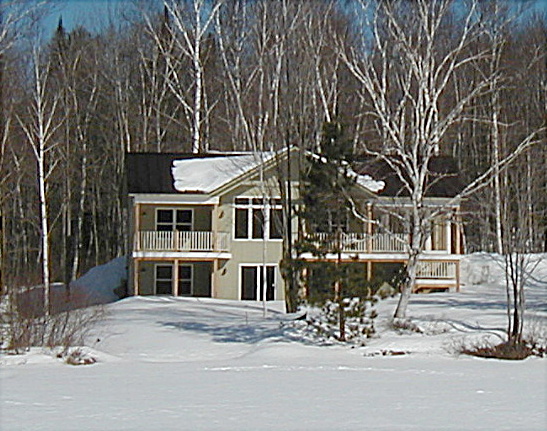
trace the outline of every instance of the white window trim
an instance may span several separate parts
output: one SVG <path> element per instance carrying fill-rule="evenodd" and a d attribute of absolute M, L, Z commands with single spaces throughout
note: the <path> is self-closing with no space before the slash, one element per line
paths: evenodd
<path fill-rule="evenodd" d="M 162 210 L 171 210 L 173 213 L 173 222 L 171 223 L 172 231 L 176 231 L 176 211 L 178 210 L 191 211 L 191 216 L 190 231 L 194 231 L 194 208 L 174 207 L 155 207 L 155 230 L 158 231 L 158 212 Z M 168 223 L 163 223 L 159 223 L 165 225 Z"/>
<path fill-rule="evenodd" d="M 243 295 L 243 288 L 242 284 L 243 278 L 243 267 L 251 267 L 262 268 L 263 266 L 268 267 L 274 267 L 274 297 L 272 301 L 277 300 L 278 276 L 278 264 L 274 263 L 265 263 L 265 264 L 253 262 L 254 263 L 240 263 L 238 270 L 238 296 L 240 301 L 243 301 L 242 297 Z M 257 285 L 256 298 L 255 302 L 262 302 L 260 298 L 260 271 L 257 271 Z"/>
<path fill-rule="evenodd" d="M 253 204 L 251 200 L 260 198 L 261 202 L 263 198 L 259 197 L 239 196 L 234 197 L 233 210 L 232 235 L 233 241 L 246 242 L 250 241 L 255 242 L 261 242 L 265 240 L 273 242 L 282 242 L 284 238 L 270 238 L 270 210 L 275 209 L 282 210 L 282 204 L 272 204 L 268 201 L 275 200 L 280 200 L 280 197 L 271 197 L 267 198 L 268 202 L 265 208 L 262 204 Z M 236 209 L 247 209 L 247 238 L 236 238 Z M 259 209 L 264 211 L 264 238 L 252 238 L 253 226 L 253 210 Z M 250 203 L 246 204 L 241 204 L 235 203 L 235 199 L 248 199 Z"/>

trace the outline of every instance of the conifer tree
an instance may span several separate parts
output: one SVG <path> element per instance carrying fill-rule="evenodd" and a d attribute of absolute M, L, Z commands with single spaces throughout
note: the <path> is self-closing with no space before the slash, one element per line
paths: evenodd
<path fill-rule="evenodd" d="M 353 149 L 352 142 L 345 139 L 342 124 L 334 122 L 324 123 L 319 154 L 310 154 L 310 162 L 304 175 L 305 179 L 302 193 L 303 208 L 300 214 L 310 231 L 330 234 L 325 238 L 311 234 L 306 236 L 296 245 L 300 252 L 309 252 L 319 258 L 319 262 L 306 265 L 307 273 L 308 301 L 323 306 L 328 314 L 337 313 L 337 321 L 339 328 L 339 341 L 346 341 L 346 312 L 349 304 L 347 294 L 363 294 L 364 277 L 355 277 L 355 263 L 342 263 L 343 234 L 347 232 L 350 214 L 349 203 L 346 197 L 346 192 L 351 189 L 355 181 L 350 168 L 353 157 Z M 326 254 L 336 254 L 336 260 L 322 261 Z"/>

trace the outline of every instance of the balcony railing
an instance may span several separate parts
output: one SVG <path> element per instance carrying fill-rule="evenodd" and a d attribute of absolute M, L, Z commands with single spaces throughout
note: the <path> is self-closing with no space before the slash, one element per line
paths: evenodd
<path fill-rule="evenodd" d="M 316 233 L 308 235 L 308 239 L 318 247 L 324 248 L 328 250 L 339 250 L 345 252 L 375 253 L 398 252 L 405 252 L 408 241 L 408 235 L 400 233 L 393 234 L 381 233 L 374 234 L 348 233 L 342 233 L 338 241 L 335 234 L 321 233 Z"/>
<path fill-rule="evenodd" d="M 140 251 L 175 251 L 190 252 L 229 251 L 229 234 L 224 232 L 196 231 L 185 232 L 175 231 L 140 231 L 135 234 L 135 250 Z"/>

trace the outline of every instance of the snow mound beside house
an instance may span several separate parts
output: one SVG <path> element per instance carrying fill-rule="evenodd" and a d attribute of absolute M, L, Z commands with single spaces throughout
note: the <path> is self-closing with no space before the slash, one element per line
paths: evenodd
<path fill-rule="evenodd" d="M 98 266 L 91 269 L 85 274 L 71 284 L 71 295 L 85 297 L 87 305 L 110 303 L 120 299 L 126 287 L 127 279 L 127 257 L 119 257 L 103 265 Z"/>

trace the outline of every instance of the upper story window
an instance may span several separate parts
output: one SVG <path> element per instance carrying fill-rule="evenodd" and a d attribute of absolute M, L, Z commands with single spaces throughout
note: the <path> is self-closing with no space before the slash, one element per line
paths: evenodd
<path fill-rule="evenodd" d="M 191 231 L 193 223 L 193 211 L 190 209 L 157 209 L 156 216 L 156 231 Z"/>
<path fill-rule="evenodd" d="M 261 198 L 244 198 L 240 197 L 235 199 L 235 239 L 282 239 L 282 212 L 281 199 L 270 199 L 266 202 Z"/>

